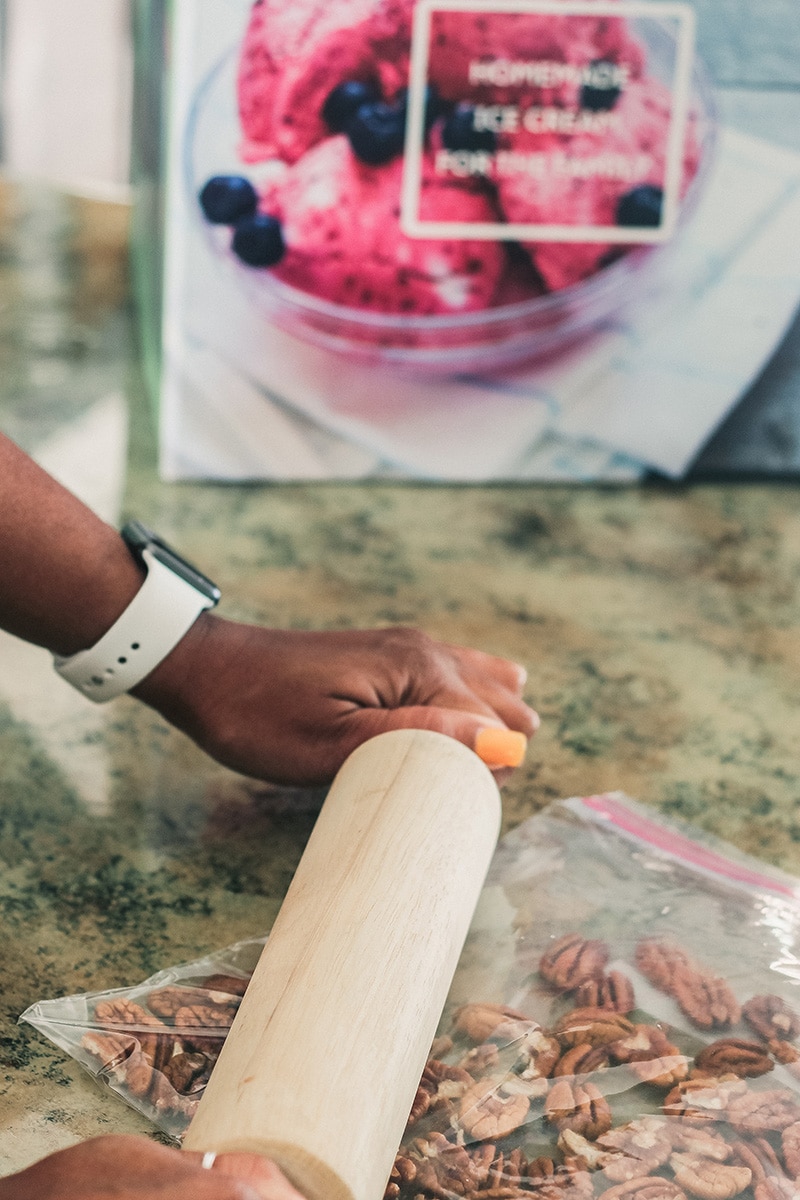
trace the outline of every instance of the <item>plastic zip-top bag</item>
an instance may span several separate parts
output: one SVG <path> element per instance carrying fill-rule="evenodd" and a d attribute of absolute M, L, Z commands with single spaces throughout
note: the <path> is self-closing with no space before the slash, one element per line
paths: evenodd
<path fill-rule="evenodd" d="M 19 1019 L 30 1023 L 85 1067 L 91 1074 L 167 1134 L 180 1141 L 188 1127 L 266 940 L 262 937 L 248 939 L 197 960 L 166 969 L 135 986 L 90 994 L 77 995 L 33 1004 Z"/>
<path fill-rule="evenodd" d="M 500 842 L 415 1100 L 386 1192 L 394 1200 L 466 1198 L 470 1200 L 588 1200 L 601 1195 L 610 1200 L 781 1200 L 800 1197 L 800 960 L 797 955 L 800 897 L 799 882 L 701 834 L 663 821 L 627 798 L 617 794 L 566 800 L 527 820 Z M 254 939 L 121 991 L 41 1002 L 22 1015 L 169 1134 L 180 1141 L 198 1101 L 264 940 Z"/>

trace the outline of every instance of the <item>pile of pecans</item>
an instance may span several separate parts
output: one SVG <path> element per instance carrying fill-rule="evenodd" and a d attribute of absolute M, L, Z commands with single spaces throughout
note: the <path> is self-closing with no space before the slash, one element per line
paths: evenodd
<path fill-rule="evenodd" d="M 687 1023 L 679 1029 L 638 1009 L 632 979 L 622 970 L 609 968 L 610 946 L 572 931 L 555 940 L 534 964 L 552 1009 L 546 1027 L 522 1011 L 496 1003 L 469 1003 L 456 1010 L 450 1030 L 436 1039 L 421 1079 L 386 1193 L 386 1200 L 712 1200 L 800 1200 L 800 1084 L 799 1015 L 777 995 L 756 995 L 740 1006 L 728 983 L 671 940 L 648 937 L 638 942 L 629 967 L 674 1001 Z M 98 998 L 81 1047 L 109 1085 L 179 1139 L 193 1115 L 249 980 L 245 973 L 204 975 L 172 985 Z M 784 1086 L 765 1078 L 779 1066 Z"/>
<path fill-rule="evenodd" d="M 143 993 L 135 999 L 112 995 L 95 1003 L 93 1014 L 94 1027 L 82 1035 L 81 1047 L 100 1068 L 99 1074 L 117 1091 L 178 1136 L 184 1132 L 197 1106 L 248 983 L 250 977 L 216 974 Z"/>
<path fill-rule="evenodd" d="M 610 947 L 574 931 L 555 940 L 538 961 L 538 977 L 552 992 L 553 1018 L 546 1028 L 523 1012 L 498 1004 L 470 1003 L 457 1010 L 450 1033 L 436 1039 L 415 1099 L 406 1133 L 386 1192 L 386 1200 L 595 1200 L 768 1200 L 800 1200 L 800 1094 L 791 1086 L 778 1086 L 763 1079 L 779 1064 L 800 1079 L 800 1017 L 777 995 L 756 995 L 740 1006 L 728 984 L 673 941 L 649 937 L 637 944 L 632 965 L 657 989 L 671 997 L 696 1033 L 676 1028 L 637 1009 L 633 981 L 621 970 L 608 970 Z"/>

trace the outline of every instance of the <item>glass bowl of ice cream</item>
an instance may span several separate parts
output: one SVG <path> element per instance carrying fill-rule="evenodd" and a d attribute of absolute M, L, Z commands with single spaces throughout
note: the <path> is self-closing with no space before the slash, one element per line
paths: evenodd
<path fill-rule="evenodd" d="M 306 340 L 355 359 L 427 373 L 494 371 L 554 354 L 575 343 L 640 296 L 690 217 L 707 178 L 715 137 L 714 99 L 700 63 L 690 66 L 686 123 L 677 150 L 673 134 L 677 37 L 668 20 L 609 17 L 607 3 L 585 4 L 578 15 L 501 13 L 444 10 L 432 16 L 426 80 L 415 102 L 422 115 L 416 170 L 418 220 L 465 231 L 446 236 L 410 236 L 401 220 L 413 0 L 352 0 L 337 6 L 314 0 L 256 0 L 244 38 L 215 68 L 196 97 L 185 141 L 187 184 L 212 246 L 268 320 Z M 641 241 L 642 232 L 661 225 L 668 172 L 673 171 L 677 230 L 662 242 Z M 579 240 L 537 237 L 534 230 L 553 225 L 607 230 Z M 501 162 L 523 165 L 519 170 L 497 172 Z M 506 235 L 533 225 L 532 236 Z"/>

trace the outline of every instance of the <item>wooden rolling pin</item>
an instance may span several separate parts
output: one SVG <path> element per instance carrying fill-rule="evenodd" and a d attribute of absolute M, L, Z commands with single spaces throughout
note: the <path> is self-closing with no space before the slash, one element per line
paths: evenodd
<path fill-rule="evenodd" d="M 433 732 L 404 730 L 383 734 L 358 747 L 336 776 L 183 1145 L 189 1150 L 257 1151 L 273 1159 L 309 1200 L 381 1200 L 498 836 L 501 804 L 493 776 L 476 755 L 455 740 Z"/>

